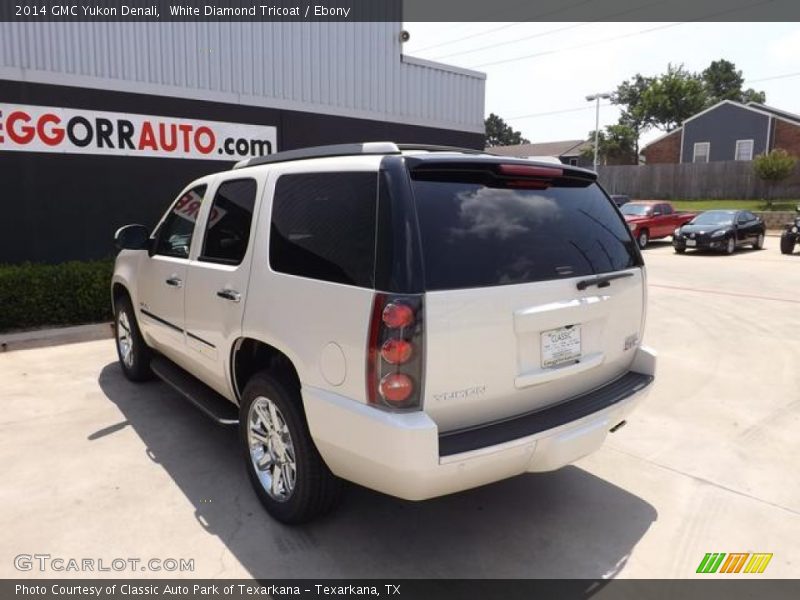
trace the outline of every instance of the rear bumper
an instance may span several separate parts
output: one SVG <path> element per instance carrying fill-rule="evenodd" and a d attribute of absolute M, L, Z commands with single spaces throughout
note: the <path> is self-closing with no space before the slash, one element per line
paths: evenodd
<path fill-rule="evenodd" d="M 311 435 L 328 466 L 338 476 L 375 490 L 409 500 L 422 500 L 475 487 L 524 473 L 555 470 L 591 453 L 601 446 L 610 429 L 622 421 L 649 392 L 655 373 L 656 356 L 651 350 L 640 346 L 630 372 L 606 386 L 542 411 L 481 428 L 440 436 L 436 424 L 423 412 L 399 414 L 384 412 L 318 388 L 303 387 L 303 398 Z"/>

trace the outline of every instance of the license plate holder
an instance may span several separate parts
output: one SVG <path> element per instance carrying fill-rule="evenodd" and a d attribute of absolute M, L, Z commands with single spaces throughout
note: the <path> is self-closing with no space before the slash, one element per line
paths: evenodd
<path fill-rule="evenodd" d="M 696 240 L 688 239 L 686 241 L 686 246 L 689 247 L 695 247 L 697 244 Z"/>
<path fill-rule="evenodd" d="M 541 364 L 542 368 L 548 368 L 578 361 L 581 355 L 581 328 L 580 323 L 555 329 L 541 332 L 540 337 Z"/>

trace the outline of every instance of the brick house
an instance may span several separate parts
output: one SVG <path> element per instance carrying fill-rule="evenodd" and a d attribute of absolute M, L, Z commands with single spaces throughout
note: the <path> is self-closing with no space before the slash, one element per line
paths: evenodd
<path fill-rule="evenodd" d="M 640 150 L 647 164 L 707 162 L 716 161 L 751 160 L 757 155 L 779 147 L 796 156 L 800 156 L 800 116 L 762 104 L 754 103 L 743 104 L 725 100 L 685 120 L 680 127 L 652 141 Z"/>

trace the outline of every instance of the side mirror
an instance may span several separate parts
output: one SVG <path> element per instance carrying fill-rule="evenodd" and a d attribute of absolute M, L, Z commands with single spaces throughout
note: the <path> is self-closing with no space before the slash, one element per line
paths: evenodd
<path fill-rule="evenodd" d="M 145 226 L 136 224 L 120 227 L 116 232 L 114 236 L 115 245 L 120 250 L 139 250 L 148 248 L 149 238 L 149 231 Z"/>

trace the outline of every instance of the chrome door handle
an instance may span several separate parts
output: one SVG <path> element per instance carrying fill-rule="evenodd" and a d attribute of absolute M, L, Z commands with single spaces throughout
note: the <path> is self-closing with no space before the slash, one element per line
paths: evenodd
<path fill-rule="evenodd" d="M 181 279 L 176 277 L 171 277 L 167 279 L 166 278 L 165 282 L 167 285 L 175 287 L 180 288 L 184 285 Z"/>
<path fill-rule="evenodd" d="M 241 294 L 234 290 L 226 289 L 222 289 L 217 292 L 217 296 L 221 298 L 235 302 L 240 302 L 241 298 Z"/>

